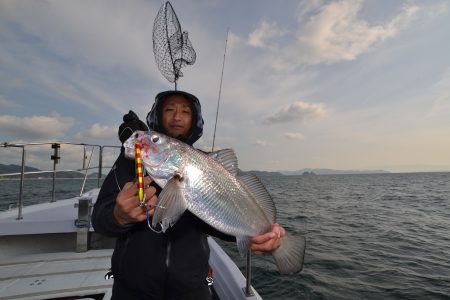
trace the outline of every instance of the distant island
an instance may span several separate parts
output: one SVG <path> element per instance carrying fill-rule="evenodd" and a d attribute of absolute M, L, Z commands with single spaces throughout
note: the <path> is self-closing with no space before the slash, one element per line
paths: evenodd
<path fill-rule="evenodd" d="M 307 168 L 294 171 L 259 171 L 255 170 L 245 171 L 239 170 L 240 174 L 250 173 L 259 176 L 297 176 L 301 175 L 305 176 L 326 175 L 340 175 L 363 174 L 383 174 L 390 173 L 389 171 L 381 170 L 346 170 L 324 169 L 318 169 Z"/>
<path fill-rule="evenodd" d="M 391 173 L 383 170 L 345 170 L 323 169 L 318 169 L 306 168 L 295 171 L 265 171 L 253 170 L 247 171 L 239 170 L 239 175 L 250 173 L 260 177 L 269 176 L 290 176 L 294 175 L 298 176 L 301 175 L 305 176 L 326 175 L 363 174 L 378 174 Z M 12 164 L 8 165 L 0 164 L 0 179 L 15 178 L 21 177 L 19 175 L 11 176 L 2 176 L 2 174 L 15 173 L 21 173 L 21 166 Z M 73 172 L 62 171 L 57 173 L 57 177 L 62 178 L 84 178 L 84 172 L 73 171 Z M 38 174 L 27 174 L 26 178 L 51 178 L 54 174 L 51 172 L 48 173 Z M 25 172 L 37 172 L 42 170 L 32 167 L 25 166 Z M 97 178 L 99 173 L 88 174 L 88 178 Z"/>
<path fill-rule="evenodd" d="M 317 169 L 309 168 L 299 170 L 295 171 L 280 171 L 278 172 L 284 175 L 304 175 L 306 172 L 306 175 L 311 175 L 308 173 L 313 173 L 316 175 L 329 175 L 360 174 L 383 174 L 390 173 L 389 171 L 381 170 L 343 170 L 327 169 L 321 168 Z"/>
<path fill-rule="evenodd" d="M 21 166 L 12 164 L 8 165 L 0 164 L 0 179 L 13 179 L 20 178 L 20 175 L 6 176 L 2 175 L 5 174 L 16 173 L 20 173 L 22 170 Z M 85 178 L 85 172 L 72 171 L 58 171 L 57 174 L 57 178 Z M 53 172 L 47 172 L 49 173 L 29 174 L 25 174 L 26 178 L 53 178 Z M 43 170 L 32 167 L 25 166 L 25 172 L 38 172 Z M 91 173 L 86 177 L 91 178 L 98 178 L 98 173 Z"/>
<path fill-rule="evenodd" d="M 302 176 L 316 176 L 317 174 L 315 172 L 311 171 L 306 171 L 302 173 Z"/>
<path fill-rule="evenodd" d="M 238 175 L 242 175 L 250 173 L 251 174 L 253 174 L 259 177 L 270 176 L 283 176 L 283 174 L 279 172 L 261 171 L 254 170 L 246 171 L 239 170 L 238 173 Z"/>

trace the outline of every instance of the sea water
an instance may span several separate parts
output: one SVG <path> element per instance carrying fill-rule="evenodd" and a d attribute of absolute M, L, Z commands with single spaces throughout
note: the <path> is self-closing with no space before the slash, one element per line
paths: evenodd
<path fill-rule="evenodd" d="M 46 178 L 39 179 L 37 178 L 25 178 L 23 185 L 22 196 L 23 205 L 26 206 L 51 201 L 53 197 L 52 189 L 53 187 L 53 180 Z M 84 187 L 83 192 L 100 186 L 103 180 L 89 178 L 84 181 L 84 179 L 78 178 L 57 178 L 55 182 L 55 199 L 66 199 L 79 196 L 84 183 Z M 20 183 L 20 179 L 0 179 L 0 211 L 6 210 L 9 208 L 17 208 L 19 199 Z"/>
<path fill-rule="evenodd" d="M 264 299 L 450 299 L 450 173 L 411 173 L 405 174 L 287 176 L 265 177 L 261 178 L 273 197 L 278 211 L 278 222 L 290 233 L 306 236 L 307 244 L 304 268 L 302 272 L 294 275 L 279 275 L 270 255 L 252 258 L 252 284 Z M 24 205 L 51 200 L 51 180 L 26 180 L 24 187 Z M 0 209 L 6 209 L 9 203 L 16 202 L 19 185 L 18 180 L 1 180 L 0 185 Z M 59 179 L 57 184 L 56 197 L 65 198 L 78 196 L 83 180 Z M 240 258 L 235 243 L 220 243 L 245 273 L 245 258 Z M 97 186 L 97 180 L 89 179 L 85 190 Z"/>
<path fill-rule="evenodd" d="M 304 268 L 301 273 L 293 275 L 279 275 L 270 256 L 252 257 L 252 284 L 264 299 L 450 299 L 450 173 L 412 173 L 408 174 L 340 175 L 261 177 L 273 197 L 278 209 L 278 221 L 289 233 L 305 235 L 307 242 Z M 235 260 L 244 273 L 246 261 L 238 255 L 235 245 L 221 243 Z"/>

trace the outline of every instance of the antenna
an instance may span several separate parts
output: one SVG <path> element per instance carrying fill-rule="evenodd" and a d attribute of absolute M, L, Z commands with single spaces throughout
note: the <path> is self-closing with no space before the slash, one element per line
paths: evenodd
<path fill-rule="evenodd" d="M 224 54 L 223 61 L 221 76 L 220 84 L 219 89 L 219 94 L 218 98 L 216 114 L 214 130 L 213 140 L 212 149 L 212 153 L 214 150 L 215 140 L 216 132 L 218 117 L 219 108 L 220 104 L 221 92 L 223 77 L 225 62 L 227 46 L 228 37 L 229 33 L 229 28 L 227 28 L 227 34 L 226 38 Z"/>

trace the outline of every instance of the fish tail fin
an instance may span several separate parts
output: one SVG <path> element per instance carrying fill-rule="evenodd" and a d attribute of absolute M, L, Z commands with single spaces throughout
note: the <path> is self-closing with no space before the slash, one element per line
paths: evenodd
<path fill-rule="evenodd" d="M 291 236 L 286 234 L 285 236 L 281 238 L 281 243 L 279 248 L 272 253 L 279 272 L 282 274 L 290 274 L 295 273 L 301 271 L 303 267 L 306 244 L 306 241 L 304 237 L 298 236 Z"/>

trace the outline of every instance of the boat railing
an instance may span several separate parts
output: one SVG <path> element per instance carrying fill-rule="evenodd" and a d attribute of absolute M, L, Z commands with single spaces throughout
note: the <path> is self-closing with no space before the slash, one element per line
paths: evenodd
<path fill-rule="evenodd" d="M 17 220 L 23 219 L 22 208 L 23 210 L 23 190 L 25 179 L 25 175 L 38 174 L 45 174 L 52 173 L 52 202 L 56 201 L 55 193 L 56 191 L 56 174 L 64 172 L 85 172 L 84 177 L 83 184 L 81 188 L 80 195 L 83 193 L 84 187 L 90 170 L 97 170 L 97 187 L 100 187 L 101 183 L 103 169 L 110 169 L 112 166 L 104 166 L 104 150 L 108 148 L 113 149 L 117 149 L 121 146 L 116 146 L 92 144 L 83 143 L 61 142 L 47 142 L 25 143 L 14 143 L 2 142 L 0 147 L 5 148 L 17 148 L 21 149 L 21 167 L 20 172 L 8 173 L 0 174 L 0 178 L 16 177 L 20 175 L 19 194 L 17 202 L 18 215 Z M 53 170 L 26 171 L 26 163 L 27 151 L 32 147 L 43 146 L 50 145 L 53 153 L 50 157 L 53 162 Z M 81 168 L 71 169 L 57 170 L 57 165 L 61 159 L 61 146 L 70 146 L 81 147 L 84 149 L 79 153 L 83 155 Z M 98 156 L 97 165 L 91 165 L 94 152 L 96 152 Z M 89 159 L 87 155 L 88 149 L 86 149 L 91 147 Z M 8 204 L 11 208 L 12 203 Z"/>
<path fill-rule="evenodd" d="M 107 146 L 103 145 L 79 143 L 61 142 L 21 143 L 10 143 L 4 142 L 0 144 L 0 148 L 17 148 L 21 149 L 21 159 L 20 172 L 1 173 L 0 178 L 20 176 L 19 197 L 17 203 L 9 203 L 9 207 L 15 204 L 18 210 L 17 220 L 22 220 L 23 216 L 22 212 L 23 206 L 23 189 L 26 176 L 25 175 L 53 173 L 52 188 L 52 202 L 56 201 L 55 196 L 55 188 L 56 174 L 63 172 L 85 172 L 83 184 L 81 188 L 80 195 L 82 195 L 89 170 L 97 170 L 97 186 L 100 187 L 101 183 L 103 169 L 109 169 L 113 166 L 104 166 L 104 151 L 106 148 L 117 149 L 121 146 Z M 76 252 L 83 252 L 88 251 L 90 219 L 90 211 L 92 203 L 90 198 L 86 197 L 79 197 L 79 201 L 76 205 L 78 208 L 78 218 L 74 221 L 77 228 Z M 44 146 L 49 144 L 53 153 L 50 157 L 53 162 L 53 170 L 25 171 L 26 167 L 26 162 L 27 152 L 29 148 L 39 146 Z M 56 167 L 62 157 L 60 150 L 62 146 L 70 146 L 83 147 L 82 154 L 82 168 L 74 169 L 57 169 Z M 246 298 L 253 299 L 260 299 L 258 294 L 256 298 L 251 285 L 251 253 L 249 250 L 247 254 L 246 271 L 246 286 L 241 288 Z M 94 149 L 98 154 L 98 165 L 91 166 Z M 88 146 L 92 149 L 89 157 L 86 155 Z"/>

